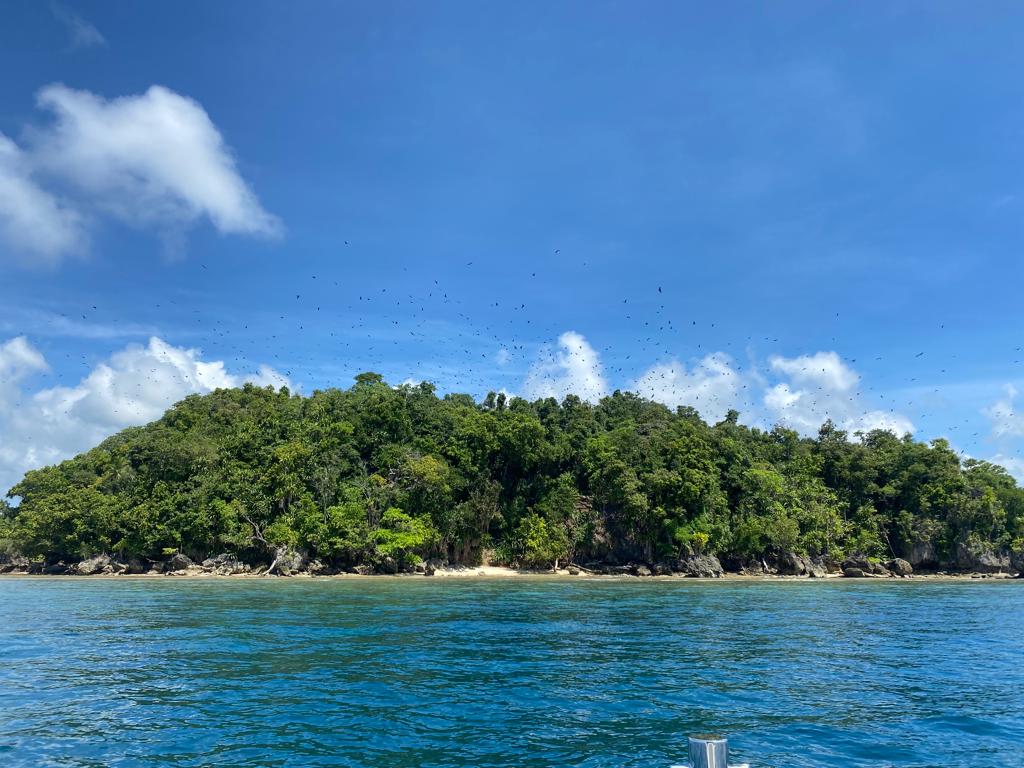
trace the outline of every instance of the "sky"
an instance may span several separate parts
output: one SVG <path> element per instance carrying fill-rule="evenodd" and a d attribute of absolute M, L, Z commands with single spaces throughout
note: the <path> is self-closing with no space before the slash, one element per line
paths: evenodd
<path fill-rule="evenodd" d="M 431 380 L 441 393 L 502 391 L 529 398 L 575 394 L 592 401 L 620 388 L 675 406 L 691 405 L 712 423 L 735 407 L 744 423 L 766 428 L 779 423 L 811 436 L 828 417 L 850 432 L 882 427 L 923 440 L 944 439 L 965 456 L 997 461 L 1024 480 L 1024 227 L 1024 79 L 1024 7 L 1010 3 L 521 2 L 106 2 L 13 0 L 0 10 L 0 487 L 5 491 L 27 470 L 72 456 L 126 426 L 148 422 L 186 395 L 251 381 L 308 394 L 372 369 L 394 384 Z"/>

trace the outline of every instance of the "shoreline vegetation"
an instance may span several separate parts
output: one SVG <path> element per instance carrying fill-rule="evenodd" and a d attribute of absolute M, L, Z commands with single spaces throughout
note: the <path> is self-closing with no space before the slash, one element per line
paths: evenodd
<path fill-rule="evenodd" d="M 1024 573 L 1024 491 L 1001 466 L 958 456 L 944 439 L 923 443 L 879 429 L 850 435 L 827 421 L 813 439 L 781 427 L 763 430 L 742 425 L 735 410 L 711 425 L 690 407 L 672 408 L 618 391 L 592 405 L 575 396 L 531 402 L 491 392 L 482 402 L 458 393 L 439 397 L 431 384 L 389 386 L 378 374 L 363 373 L 349 390 L 329 389 L 305 397 L 255 385 L 188 397 L 148 426 L 129 428 L 62 464 L 28 472 L 0 504 L 0 574 L 107 576 L 334 576 L 353 575 L 773 578 L 1005 577 Z"/>
<path fill-rule="evenodd" d="M 692 576 L 686 573 L 648 574 L 639 567 L 630 567 L 619 573 L 592 570 L 573 566 L 556 570 L 523 569 L 491 565 L 449 567 L 392 574 L 363 571 L 319 572 L 307 570 L 287 573 L 267 573 L 265 569 L 231 571 L 194 565 L 178 571 L 149 570 L 140 573 L 118 567 L 102 568 L 86 575 L 73 568 L 52 570 L 48 573 L 35 569 L 20 567 L 0 570 L 0 579 L 10 578 L 39 579 L 147 580 L 172 578 L 176 580 L 243 579 L 313 579 L 317 580 L 352 579 L 415 579 L 430 577 L 441 580 L 488 579 L 550 579 L 636 581 L 785 581 L 860 580 L 888 582 L 915 581 L 1024 580 L 1024 574 L 1005 572 L 921 572 L 902 575 L 891 572 L 884 574 L 870 573 L 851 577 L 842 572 L 827 573 L 819 577 L 766 573 L 725 572 L 714 576 Z"/>

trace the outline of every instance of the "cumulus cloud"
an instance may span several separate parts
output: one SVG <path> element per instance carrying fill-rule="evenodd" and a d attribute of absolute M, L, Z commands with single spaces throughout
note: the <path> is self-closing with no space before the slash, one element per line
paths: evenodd
<path fill-rule="evenodd" d="M 133 222 L 188 223 L 206 215 L 222 233 L 275 234 L 280 226 L 276 218 L 267 213 L 237 171 L 235 162 L 218 130 L 201 105 L 166 88 L 152 85 L 144 94 L 107 100 L 92 93 L 55 84 L 40 90 L 37 103 L 55 114 L 56 125 L 39 136 L 38 159 L 42 165 L 90 193 L 115 214 Z"/>
<path fill-rule="evenodd" d="M 1009 383 L 1005 388 L 1006 395 L 991 406 L 983 410 L 984 415 L 988 418 L 991 424 L 993 437 L 998 438 L 1024 437 L 1024 412 L 1016 410 L 1015 401 L 1019 391 Z"/>
<path fill-rule="evenodd" d="M 86 241 L 81 215 L 41 187 L 33 176 L 31 162 L 17 145 L 7 137 L 0 133 L 0 236 L 17 252 L 36 257 L 47 263 L 56 262 L 65 255 L 81 251 Z"/>
<path fill-rule="evenodd" d="M 587 401 L 596 402 L 608 393 L 608 386 L 604 376 L 599 354 L 582 335 L 574 331 L 567 331 L 559 337 L 557 347 L 545 346 L 541 351 L 538 359 L 530 368 L 522 386 L 523 397 L 531 400 L 552 397 L 560 400 L 569 394 L 574 394 Z"/>
<path fill-rule="evenodd" d="M 54 17 L 65 26 L 70 36 L 70 43 L 72 49 L 106 46 L 107 41 L 97 28 L 70 9 L 55 2 L 51 7 Z"/>
<path fill-rule="evenodd" d="M 778 377 L 786 379 L 768 388 L 763 395 L 763 403 L 768 419 L 804 434 L 814 434 L 825 421 L 830 419 L 839 427 L 850 432 L 884 429 L 900 435 L 915 431 L 912 422 L 902 414 L 870 408 L 857 390 L 860 376 L 833 351 L 828 351 L 791 358 L 776 356 L 769 358 L 769 370 Z"/>
<path fill-rule="evenodd" d="M 630 384 L 630 388 L 641 396 L 671 407 L 692 406 L 710 423 L 720 422 L 731 408 L 739 409 L 745 423 L 767 425 L 780 424 L 806 435 L 814 435 L 829 418 L 840 428 L 852 433 L 883 429 L 901 435 L 915 431 L 912 422 L 900 413 L 873 408 L 858 390 L 860 376 L 835 351 L 823 351 L 791 358 L 775 356 L 768 359 L 768 373 L 774 383 L 755 368 L 743 373 L 728 354 L 721 352 L 710 353 L 689 367 L 676 360 L 652 365 Z M 521 392 L 526 399 L 553 397 L 561 400 L 569 393 L 594 403 L 609 392 L 599 354 L 582 335 L 570 330 L 559 337 L 557 346 L 545 346 L 523 382 Z M 745 395 L 748 391 L 756 401 L 752 403 Z"/>
<path fill-rule="evenodd" d="M 806 386 L 818 386 L 831 391 L 847 391 L 856 387 L 860 377 L 843 362 L 836 352 L 830 351 L 790 358 L 775 356 L 769 357 L 769 365 L 772 371 L 784 375 L 796 384 Z"/>
<path fill-rule="evenodd" d="M 632 385 L 632 389 L 643 397 L 666 404 L 671 407 L 688 406 L 695 408 L 705 420 L 712 423 L 721 421 L 729 410 L 739 405 L 742 382 L 742 377 L 735 368 L 729 355 L 719 352 L 707 355 L 688 371 L 685 365 L 675 360 L 653 366 L 641 375 Z"/>
<path fill-rule="evenodd" d="M 146 346 L 130 345 L 99 364 L 75 386 L 56 386 L 29 393 L 24 386 L 27 377 L 47 369 L 45 358 L 23 337 L 17 337 L 0 346 L 0 494 L 18 481 L 25 471 L 60 461 L 92 447 L 108 436 L 128 426 L 143 424 L 159 418 L 169 406 L 190 394 L 238 386 L 249 380 L 259 385 L 292 386 L 287 378 L 268 366 L 261 366 L 257 375 L 243 377 L 229 373 L 221 361 L 204 361 L 199 350 L 176 347 L 156 337 L 151 338 Z"/>
<path fill-rule="evenodd" d="M 239 172 L 234 156 L 201 104 L 161 86 L 151 86 L 145 93 L 108 100 L 89 92 L 54 83 L 38 93 L 38 105 L 55 116 L 52 125 L 32 130 L 24 150 L 0 134 L 0 232 L 14 250 L 40 256 L 52 263 L 85 247 L 85 210 L 96 217 L 108 214 L 136 227 L 153 227 L 172 240 L 198 221 L 207 218 L 220 233 L 275 237 L 283 230 L 279 219 L 266 211 Z M 68 191 L 71 201 L 60 200 L 43 185 L 42 178 Z"/>
<path fill-rule="evenodd" d="M 1003 467 L 1020 483 L 1024 484 L 1024 458 L 1002 454 L 998 454 L 990 459 L 991 463 L 999 465 Z"/>

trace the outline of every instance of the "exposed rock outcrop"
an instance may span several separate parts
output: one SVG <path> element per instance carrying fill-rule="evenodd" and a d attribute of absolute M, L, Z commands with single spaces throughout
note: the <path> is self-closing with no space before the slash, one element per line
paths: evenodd
<path fill-rule="evenodd" d="M 207 559 L 202 562 L 202 568 L 207 571 L 220 575 L 235 575 L 250 572 L 251 568 L 248 564 L 243 563 L 238 560 L 236 555 L 228 553 L 221 554 Z"/>
<path fill-rule="evenodd" d="M 819 558 L 813 558 L 809 556 L 787 551 L 782 553 L 779 557 L 776 565 L 777 573 L 781 575 L 804 576 L 815 578 L 824 578 L 827 574 L 827 570 L 823 561 Z"/>
<path fill-rule="evenodd" d="M 111 558 L 104 554 L 103 554 L 81 561 L 76 567 L 75 572 L 79 575 L 94 575 L 108 573 L 114 573 Z"/>
<path fill-rule="evenodd" d="M 887 562 L 886 566 L 894 575 L 901 577 L 906 577 L 912 575 L 913 571 L 912 565 L 907 560 L 900 558 L 895 558 Z"/>
<path fill-rule="evenodd" d="M 906 554 L 906 559 L 915 570 L 928 570 L 937 568 L 939 564 L 939 560 L 933 544 L 930 542 L 920 541 L 912 544 Z"/>
<path fill-rule="evenodd" d="M 706 555 L 691 555 L 683 558 L 679 561 L 678 570 L 686 574 L 687 576 L 705 578 L 718 578 L 724 576 L 724 571 L 720 562 L 716 556 L 704 554 Z"/>
<path fill-rule="evenodd" d="M 26 573 L 30 570 L 31 562 L 27 557 L 16 555 L 5 555 L 0 561 L 0 574 L 7 573 Z"/>
<path fill-rule="evenodd" d="M 181 553 L 177 553 L 169 559 L 165 565 L 165 571 L 170 573 L 184 571 L 195 566 L 194 562 L 187 556 Z"/>
<path fill-rule="evenodd" d="M 955 546 L 954 566 L 959 570 L 980 573 L 1008 573 L 1011 569 L 1011 559 L 1008 552 L 997 553 L 976 542 L 960 541 Z"/>
<path fill-rule="evenodd" d="M 862 556 L 852 556 L 843 561 L 842 568 L 845 576 L 848 569 L 861 570 L 863 575 L 887 576 L 891 575 L 888 569 L 880 563 Z"/>
<path fill-rule="evenodd" d="M 1011 569 L 1017 573 L 1019 577 L 1024 577 L 1024 546 L 1020 549 L 1012 551 L 1010 555 L 1011 565 Z"/>

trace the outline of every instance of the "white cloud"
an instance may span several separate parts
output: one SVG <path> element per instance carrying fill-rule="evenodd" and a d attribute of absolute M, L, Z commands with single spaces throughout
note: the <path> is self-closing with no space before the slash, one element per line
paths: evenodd
<path fill-rule="evenodd" d="M 996 438 L 1024 437 L 1024 412 L 1016 411 L 1015 402 L 1018 391 L 1013 385 L 1009 384 L 1005 386 L 1006 396 L 996 402 L 991 406 L 983 410 L 983 414 L 988 418 L 992 426 L 992 435 Z"/>
<path fill-rule="evenodd" d="M 999 465 L 1005 468 L 1019 483 L 1024 484 L 1024 458 L 1017 456 L 1010 456 L 1000 453 L 989 460 L 991 463 Z"/>
<path fill-rule="evenodd" d="M 830 419 L 839 427 L 849 432 L 885 429 L 900 435 L 915 431 L 912 422 L 902 414 L 869 408 L 856 389 L 861 377 L 833 351 L 790 358 L 774 356 L 769 359 L 769 368 L 778 376 L 787 379 L 766 389 L 763 396 L 763 402 L 769 421 L 781 424 L 806 435 L 814 435 L 823 423 Z"/>
<path fill-rule="evenodd" d="M 246 381 L 260 387 L 265 387 L 269 386 L 279 390 L 282 387 L 287 387 L 290 391 L 295 391 L 295 386 L 289 378 L 275 369 L 262 363 L 256 374 L 246 378 Z"/>
<path fill-rule="evenodd" d="M 786 358 L 779 356 L 772 356 L 769 360 L 770 367 L 774 372 L 785 375 L 794 383 L 807 386 L 819 386 L 832 391 L 846 391 L 855 387 L 859 380 L 859 376 L 843 362 L 837 353 L 831 352 L 818 352 L 813 355 L 805 355 L 794 358 Z"/>
<path fill-rule="evenodd" d="M 17 381 L 28 373 L 46 370 L 47 368 L 44 357 L 28 343 L 26 337 L 16 337 L 0 345 L 0 382 L 9 381 Z"/>
<path fill-rule="evenodd" d="M 690 406 L 696 409 L 706 421 L 713 423 L 721 421 L 729 409 L 739 406 L 742 378 L 734 367 L 732 359 L 726 353 L 718 352 L 706 355 L 688 372 L 685 365 L 677 361 L 652 366 L 633 383 L 632 389 L 643 397 L 666 404 L 671 407 Z"/>
<path fill-rule="evenodd" d="M 55 84 L 42 88 L 37 97 L 38 105 L 56 117 L 52 125 L 31 130 L 24 150 L 0 133 L 0 234 L 15 252 L 36 256 L 51 264 L 68 255 L 85 250 L 87 236 L 85 210 L 94 218 L 109 214 L 133 226 L 156 228 L 169 243 L 181 238 L 186 229 L 205 217 L 223 234 L 276 236 L 283 230 L 280 221 L 262 207 L 254 192 L 240 175 L 232 152 L 200 103 L 160 86 L 151 86 L 145 93 L 108 100 L 89 92 Z M 43 177 L 67 192 L 68 199 L 60 199 L 43 185 Z"/>
<path fill-rule="evenodd" d="M 574 394 L 587 401 L 596 402 L 609 392 L 599 355 L 581 334 L 574 331 L 568 331 L 559 336 L 557 349 L 547 345 L 542 349 L 538 359 L 530 368 L 522 386 L 523 396 L 530 400 L 551 397 L 561 400 L 568 394 Z"/>
<path fill-rule="evenodd" d="M 64 255 L 84 250 L 86 239 L 81 215 L 41 187 L 33 177 L 30 161 L 8 137 L 0 133 L 0 235 L 18 252 L 36 257 L 48 263 L 56 262 Z"/>
<path fill-rule="evenodd" d="M 500 366 L 505 366 L 511 361 L 511 354 L 507 347 L 504 346 L 499 348 L 495 355 L 495 362 Z"/>
<path fill-rule="evenodd" d="M 166 88 L 152 85 L 144 94 L 107 100 L 92 93 L 55 84 L 40 90 L 38 105 L 55 113 L 56 125 L 38 135 L 35 153 L 41 166 L 84 189 L 102 206 L 130 222 L 182 225 L 206 215 L 222 233 L 273 235 L 279 231 L 279 221 L 264 210 L 253 192 L 239 175 L 234 160 L 221 135 L 201 105 Z"/>
<path fill-rule="evenodd" d="M 828 351 L 791 358 L 776 356 L 769 359 L 770 373 L 782 380 L 772 384 L 753 368 L 742 374 L 730 356 L 723 352 L 709 353 L 690 368 L 676 360 L 654 365 L 632 382 L 631 389 L 644 397 L 673 407 L 684 405 L 692 406 L 710 423 L 720 421 L 732 407 L 742 411 L 748 424 L 780 424 L 806 435 L 814 435 L 827 419 L 850 433 L 883 429 L 902 435 L 915 430 L 907 416 L 891 411 L 872 409 L 856 389 L 861 377 L 836 352 Z M 560 399 L 571 393 L 594 403 L 609 392 L 598 353 L 581 334 L 571 331 L 560 335 L 557 348 L 544 346 L 536 363 L 531 367 L 521 388 L 523 396 L 529 399 L 552 397 Z M 743 391 L 761 393 L 759 405 L 750 404 Z"/>
<path fill-rule="evenodd" d="M 261 386 L 292 386 L 288 379 L 267 366 L 262 366 L 255 376 L 242 377 L 229 373 L 221 361 L 204 361 L 198 350 L 175 347 L 154 336 L 146 346 L 132 345 L 116 353 L 95 368 L 74 387 L 58 386 L 27 393 L 21 383 L 30 375 L 47 369 L 43 356 L 21 336 L 0 346 L 0 494 L 19 481 L 24 471 L 60 461 L 92 447 L 108 436 L 128 426 L 143 424 L 159 418 L 170 405 L 193 393 L 206 393 L 218 388 L 236 387 L 249 380 Z"/>
<path fill-rule="evenodd" d="M 107 41 L 95 26 L 70 9 L 55 2 L 51 7 L 54 17 L 66 27 L 71 38 L 70 42 L 72 49 L 106 46 Z"/>

